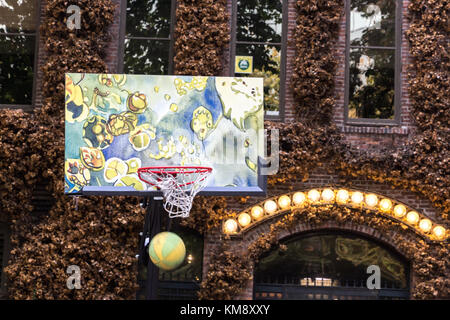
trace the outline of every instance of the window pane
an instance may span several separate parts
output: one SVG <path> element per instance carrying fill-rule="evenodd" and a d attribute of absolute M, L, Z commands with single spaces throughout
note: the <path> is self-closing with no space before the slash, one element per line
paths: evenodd
<path fill-rule="evenodd" d="M 281 46 L 253 45 L 236 45 L 236 56 L 253 56 L 253 74 L 246 74 L 236 73 L 235 75 L 239 77 L 264 77 L 264 107 L 266 111 L 279 111 L 280 77 Z"/>
<path fill-rule="evenodd" d="M 351 3 L 350 26 L 350 42 L 352 46 L 382 46 L 389 47 L 395 45 L 395 20 L 396 0 L 382 0 L 378 1 L 372 0 L 357 1 L 353 0 Z"/>
<path fill-rule="evenodd" d="M 171 7 L 171 0 L 128 0 L 127 8 L 126 27 L 127 37 L 155 37 L 168 38 L 170 33 Z"/>
<path fill-rule="evenodd" d="M 34 33 L 36 30 L 36 0 L 32 0 L 10 1 L 0 0 L 0 33 L 17 33 L 21 32 L 28 33 Z"/>
<path fill-rule="evenodd" d="M 169 58 L 169 41 L 138 40 L 136 39 L 125 39 L 125 45 L 124 68 L 124 73 L 133 74 L 138 74 L 161 75 L 168 74 Z"/>
<path fill-rule="evenodd" d="M 395 50 L 387 49 L 350 49 L 350 83 L 349 102 L 348 106 L 349 110 L 348 118 L 369 118 L 392 119 L 394 115 L 394 102 L 395 92 L 394 88 L 395 70 Z"/>
<path fill-rule="evenodd" d="M 32 104 L 33 75 L 33 71 L 35 47 L 35 36 L 3 36 L 0 36 L 0 104 Z"/>
<path fill-rule="evenodd" d="M 279 43 L 281 42 L 282 29 L 282 0 L 237 0 L 237 40 L 241 41 L 274 42 Z"/>

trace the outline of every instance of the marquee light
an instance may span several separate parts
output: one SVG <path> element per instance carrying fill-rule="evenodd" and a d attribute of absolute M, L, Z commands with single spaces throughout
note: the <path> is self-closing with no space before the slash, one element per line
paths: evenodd
<path fill-rule="evenodd" d="M 406 214 L 407 210 L 405 206 L 400 204 L 394 207 L 394 213 L 395 217 L 400 218 L 404 217 Z"/>
<path fill-rule="evenodd" d="M 260 220 L 263 216 L 264 212 L 264 209 L 262 207 L 258 206 L 254 206 L 251 210 L 251 214 L 252 218 L 256 220 Z"/>
<path fill-rule="evenodd" d="M 353 192 L 351 198 L 351 200 L 354 204 L 358 205 L 362 203 L 364 199 L 364 195 L 360 192 Z"/>
<path fill-rule="evenodd" d="M 418 213 L 414 211 L 410 211 L 406 216 L 406 219 L 408 223 L 412 224 L 416 224 L 418 223 L 420 218 Z"/>
<path fill-rule="evenodd" d="M 335 196 L 333 189 L 327 188 L 322 191 L 322 199 L 326 202 L 330 202 L 334 200 Z"/>
<path fill-rule="evenodd" d="M 446 229 L 444 227 L 440 226 L 437 226 L 433 228 L 433 235 L 439 240 L 443 240 L 445 237 L 446 233 Z"/>
<path fill-rule="evenodd" d="M 432 227 L 432 221 L 426 218 L 421 220 L 420 219 L 419 228 L 424 232 L 428 232 L 430 231 Z"/>
<path fill-rule="evenodd" d="M 308 192 L 308 199 L 312 202 L 314 203 L 315 202 L 319 201 L 320 197 L 320 193 L 315 189 L 313 189 Z"/>
<path fill-rule="evenodd" d="M 392 207 L 392 201 L 388 199 L 382 199 L 379 204 L 380 210 L 385 213 L 390 211 Z"/>
<path fill-rule="evenodd" d="M 298 206 L 303 205 L 306 199 L 306 197 L 304 193 L 302 192 L 296 192 L 295 194 L 294 192 L 293 199 L 294 205 Z"/>
<path fill-rule="evenodd" d="M 336 201 L 339 203 L 344 204 L 348 201 L 349 197 L 349 193 L 348 191 L 344 189 L 339 189 L 336 195 Z"/>
<path fill-rule="evenodd" d="M 277 206 L 276 202 L 272 200 L 267 200 L 264 205 L 264 209 L 268 214 L 272 214 L 276 212 L 277 208 Z"/>
<path fill-rule="evenodd" d="M 236 235 L 252 227 L 254 224 L 264 220 L 292 210 L 298 210 L 299 207 L 329 205 L 340 205 L 350 207 L 362 207 L 372 211 L 377 211 L 382 214 L 398 221 L 413 229 L 418 233 L 427 238 L 434 241 L 445 241 L 448 237 L 448 232 L 445 227 L 437 224 L 423 215 L 394 200 L 379 196 L 373 193 L 367 193 L 354 190 L 326 188 L 322 189 L 312 189 L 304 192 L 298 191 L 291 194 L 286 194 L 270 198 L 243 211 L 238 214 L 236 219 L 228 219 L 223 224 L 223 232 L 232 235 Z"/>
<path fill-rule="evenodd" d="M 286 209 L 290 207 L 291 201 L 290 197 L 286 195 L 282 195 L 278 200 L 278 205 L 279 205 L 281 209 Z"/>
<path fill-rule="evenodd" d="M 228 219 L 224 224 L 224 232 L 228 234 L 232 234 L 237 232 L 238 228 L 237 222 L 233 219 Z"/>
<path fill-rule="evenodd" d="M 378 197 L 374 194 L 369 194 L 365 196 L 365 202 L 367 206 L 371 207 L 375 207 L 378 203 Z"/>
<path fill-rule="evenodd" d="M 250 224 L 251 220 L 251 218 L 249 214 L 245 213 L 241 213 L 238 217 L 238 222 L 240 226 L 245 227 Z"/>

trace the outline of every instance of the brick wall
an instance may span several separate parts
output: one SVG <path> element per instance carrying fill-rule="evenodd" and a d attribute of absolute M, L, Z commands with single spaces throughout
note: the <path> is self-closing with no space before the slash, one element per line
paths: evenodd
<path fill-rule="evenodd" d="M 104 60 L 107 66 L 108 73 L 118 73 L 119 71 L 118 66 L 119 68 L 119 58 L 122 55 L 120 51 L 121 49 L 121 40 L 120 36 L 121 20 L 121 0 L 112 0 L 116 6 L 115 14 L 113 23 L 110 25 L 109 30 L 110 41 L 106 51 L 106 56 Z"/>
<path fill-rule="evenodd" d="M 34 106 L 39 107 L 43 105 L 42 96 L 42 80 L 43 75 L 42 68 L 45 62 L 47 56 L 44 44 L 45 39 L 39 29 L 38 46 L 37 53 L 38 57 L 36 61 L 35 72 L 35 91 Z M 43 21 L 46 4 L 46 0 L 42 0 L 40 6 L 39 25 L 42 25 Z"/>
<path fill-rule="evenodd" d="M 270 197 L 298 190 L 305 190 L 327 186 L 340 187 L 346 187 L 367 192 L 373 192 L 401 202 L 417 211 L 426 215 L 432 219 L 436 217 L 436 211 L 430 201 L 411 191 L 399 189 L 393 189 L 389 184 L 377 183 L 367 179 L 354 179 L 345 184 L 342 180 L 342 177 L 329 172 L 326 168 L 317 168 L 311 172 L 307 180 L 303 181 L 299 178 L 277 186 L 268 188 L 268 193 L 266 197 L 251 197 L 245 205 L 231 198 L 228 204 L 228 208 L 238 212 L 263 200 Z M 388 246 L 392 244 L 391 240 L 396 234 L 382 234 L 378 231 L 366 226 L 348 223 L 344 224 L 339 224 L 332 221 L 320 226 L 316 226 L 300 223 L 292 230 L 281 234 L 280 239 L 292 235 L 303 232 L 327 229 L 340 230 L 356 233 L 374 239 L 383 243 Z M 248 245 L 260 235 L 269 231 L 270 225 L 277 220 L 272 219 L 268 219 L 245 233 L 243 237 L 232 241 L 232 247 L 234 252 L 239 253 L 245 253 Z M 218 244 L 221 234 L 216 232 L 206 235 L 204 245 L 203 275 L 206 275 L 211 254 L 210 253 Z M 253 283 L 251 280 L 238 298 L 239 299 L 252 299 L 253 295 Z M 397 251 L 397 248 L 391 248 Z M 411 277 L 413 280 L 414 273 Z"/>
<path fill-rule="evenodd" d="M 343 132 L 348 142 L 357 147 L 364 148 L 399 144 L 404 142 L 416 128 L 410 116 L 411 105 L 408 94 L 408 86 L 406 68 L 410 60 L 408 44 L 405 38 L 404 32 L 408 27 L 406 13 L 409 0 L 404 0 L 403 4 L 402 37 L 402 58 L 401 123 L 397 126 L 381 127 L 351 126 L 344 123 L 345 39 L 346 34 L 345 30 L 346 20 L 344 15 L 340 24 L 339 38 L 335 47 L 338 64 L 335 81 L 336 85 L 336 106 L 334 110 L 334 120 L 336 124 Z M 385 195 L 402 202 L 431 217 L 435 217 L 436 212 L 429 201 L 410 191 L 395 189 L 386 184 L 375 183 L 369 180 L 361 179 L 352 181 L 351 188 L 374 192 Z M 295 48 L 292 42 L 296 24 L 296 16 L 295 1 L 290 0 L 288 6 L 288 47 L 286 51 L 285 122 L 290 122 L 294 120 L 295 103 L 291 87 L 291 80 L 295 55 Z M 268 197 L 297 190 L 327 186 L 342 186 L 342 180 L 338 175 L 331 173 L 323 168 L 317 168 L 309 177 L 307 181 L 303 182 L 299 179 L 268 189 Z M 121 12 L 120 0 L 114 0 L 117 5 L 114 22 L 110 27 L 110 34 L 111 38 L 105 60 L 110 73 L 118 72 L 121 43 L 120 35 L 121 21 Z M 44 39 L 40 36 L 38 64 L 36 68 L 36 106 L 42 105 L 42 73 L 41 68 L 45 60 Z M 211 249 L 216 245 L 221 235 L 217 233 L 207 235 L 205 239 L 204 250 L 203 272 L 206 273 Z M 328 227 L 355 231 L 385 241 L 383 236 L 365 227 L 352 225 L 336 226 L 331 223 Z M 229 198 L 229 208 L 239 211 L 248 206 L 263 200 L 263 197 L 251 197 L 245 205 Z M 223 59 L 224 69 L 221 75 L 230 75 L 231 70 L 230 53 L 230 48 L 226 48 Z M 241 298 L 252 298 L 252 283 L 249 283 Z M 245 250 L 249 240 L 236 243 L 236 250 Z M 297 232 L 311 230 L 312 226 L 298 225 Z M 263 224 L 252 231 L 256 234 L 263 232 L 267 225 Z M 46 2 L 42 0 L 41 11 L 41 23 Z M 228 8 L 231 16 L 232 1 L 228 0 Z"/>

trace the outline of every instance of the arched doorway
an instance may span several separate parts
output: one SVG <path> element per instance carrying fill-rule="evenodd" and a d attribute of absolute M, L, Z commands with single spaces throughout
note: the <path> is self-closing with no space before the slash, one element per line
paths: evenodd
<path fill-rule="evenodd" d="M 271 251 L 261 257 L 255 268 L 253 297 L 258 300 L 263 299 L 276 299 L 307 300 L 311 299 L 330 300 L 390 299 L 409 299 L 409 266 L 407 261 L 387 247 L 370 239 L 356 234 L 331 231 L 299 235 L 282 242 L 284 246 Z M 367 268 L 371 265 L 379 266 L 381 273 L 380 289 L 367 289 L 367 280 L 373 272 L 368 273 Z"/>

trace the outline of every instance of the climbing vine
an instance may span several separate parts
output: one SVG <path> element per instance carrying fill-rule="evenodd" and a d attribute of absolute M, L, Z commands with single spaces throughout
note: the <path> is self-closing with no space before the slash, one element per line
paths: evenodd
<path fill-rule="evenodd" d="M 280 130 L 280 172 L 268 179 L 269 186 L 288 184 L 292 181 L 307 180 L 312 169 L 322 167 L 337 175 L 341 184 L 350 185 L 355 178 L 364 178 L 421 194 L 430 200 L 437 210 L 440 221 L 445 224 L 449 222 L 450 204 L 450 179 L 448 162 L 450 134 L 448 123 L 450 108 L 448 91 L 449 81 L 448 77 L 449 57 L 445 49 L 448 36 L 448 8 L 441 2 L 412 0 L 409 8 L 411 25 L 407 33 L 411 54 L 414 59 L 410 76 L 410 96 L 413 102 L 413 114 L 417 124 L 418 132 L 406 145 L 367 151 L 357 150 L 346 143 L 344 138 L 332 121 L 332 110 L 334 106 L 334 73 L 337 65 L 332 45 L 337 41 L 339 22 L 343 13 L 343 1 L 298 0 L 295 39 L 296 53 L 292 83 L 295 100 L 297 117 L 295 122 L 290 124 L 266 122 L 266 128 Z M 271 232 L 259 236 L 257 240 L 249 246 L 247 254 L 242 255 L 242 260 L 256 261 L 261 253 L 270 249 L 277 241 L 277 236 L 280 229 L 292 227 L 295 223 L 313 223 L 319 225 L 329 220 L 341 222 L 354 222 L 385 231 L 397 230 L 391 240 L 405 251 L 413 263 L 413 268 L 418 276 L 412 293 L 414 298 L 423 299 L 448 297 L 449 287 L 449 244 L 429 244 L 401 229 L 391 221 L 353 210 L 333 208 L 333 215 L 329 209 L 322 210 L 319 215 L 315 210 L 296 211 L 271 226 Z M 231 281 L 235 286 L 219 286 L 216 290 L 228 290 L 231 295 L 243 281 Z M 212 280 L 207 276 L 201 289 L 209 287 L 208 282 Z M 251 273 L 251 268 L 244 264 L 245 274 Z M 243 270 L 236 268 L 232 274 L 240 274 Z M 201 290 L 200 296 L 205 296 Z"/>
<path fill-rule="evenodd" d="M 143 212 L 133 198 L 106 199 L 97 197 L 82 198 L 77 202 L 63 196 L 64 122 L 64 72 L 106 72 L 105 51 L 108 41 L 108 28 L 114 20 L 115 7 L 112 0 L 77 0 L 82 12 L 81 29 L 71 31 L 66 26 L 67 0 L 47 0 L 41 30 L 45 53 L 42 74 L 43 105 L 31 114 L 20 111 L 5 110 L 0 117 L 0 196 L 1 220 L 10 224 L 12 249 L 8 266 L 4 271 L 7 275 L 9 296 L 15 299 L 132 299 L 135 293 L 137 234 L 143 226 Z M 334 75 L 337 63 L 333 49 L 343 11 L 343 0 L 298 0 L 294 44 L 297 52 L 294 62 L 292 82 L 296 106 L 296 122 L 288 124 L 266 122 L 266 127 L 280 129 L 280 173 L 269 178 L 269 186 L 300 179 L 307 180 L 312 168 L 323 166 L 332 169 L 342 182 L 348 184 L 355 178 L 362 177 L 419 193 L 429 199 L 436 208 L 442 223 L 448 223 L 450 209 L 449 134 L 448 121 L 450 114 L 448 69 L 450 65 L 447 47 L 449 10 L 444 1 L 412 0 L 409 7 L 411 25 L 406 32 L 413 60 L 409 77 L 412 112 L 418 131 L 408 144 L 395 148 L 363 152 L 348 146 L 331 119 L 334 105 Z M 223 243 L 211 257 L 208 271 L 201 285 L 200 298 L 231 298 L 237 295 L 252 276 L 249 262 L 278 243 L 278 232 L 297 223 L 312 223 L 319 225 L 329 220 L 363 224 L 382 231 L 395 232 L 393 239 L 397 247 L 411 259 L 417 278 L 412 295 L 419 299 L 448 297 L 449 287 L 448 275 L 449 259 L 448 244 L 428 244 L 383 218 L 348 209 L 339 209 L 340 215 L 335 216 L 336 208 L 327 208 L 320 211 L 295 211 L 275 223 L 269 233 L 262 235 L 247 248 L 247 253 L 233 252 Z M 229 17 L 226 0 L 177 0 L 174 66 L 177 74 L 204 75 L 219 75 L 223 66 L 223 52 L 229 41 Z M 223 197 L 200 198 L 196 202 L 190 218 L 183 223 L 206 233 L 219 229 L 222 219 L 235 215 Z M 55 201 L 49 213 L 42 217 L 33 216 L 32 195 L 39 182 L 45 182 Z M 82 291 L 71 291 L 66 288 L 66 268 L 74 263 L 83 269 Z"/>

